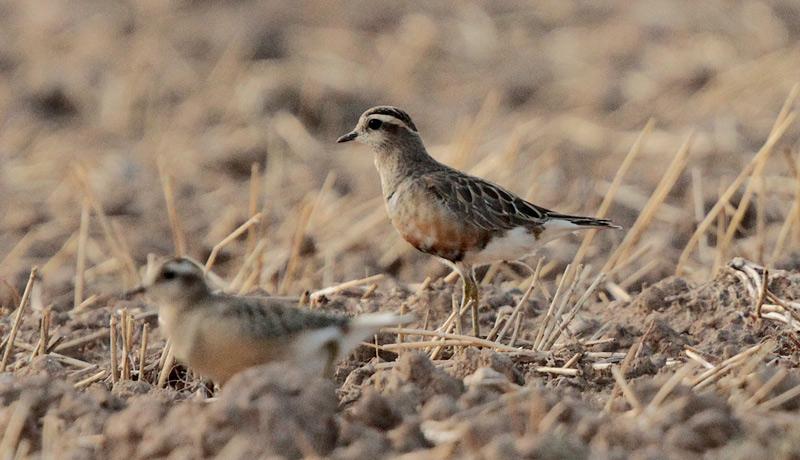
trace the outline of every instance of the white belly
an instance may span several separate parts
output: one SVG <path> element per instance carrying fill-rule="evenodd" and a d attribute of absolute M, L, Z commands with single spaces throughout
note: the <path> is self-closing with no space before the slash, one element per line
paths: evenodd
<path fill-rule="evenodd" d="M 468 254 L 464 260 L 465 264 L 477 266 L 499 261 L 512 261 L 524 258 L 533 254 L 540 248 L 549 242 L 587 227 L 582 227 L 563 220 L 554 220 L 544 224 L 544 230 L 537 239 L 535 235 L 523 227 L 517 227 L 508 231 L 501 237 L 492 239 L 484 249 L 476 253 Z"/>

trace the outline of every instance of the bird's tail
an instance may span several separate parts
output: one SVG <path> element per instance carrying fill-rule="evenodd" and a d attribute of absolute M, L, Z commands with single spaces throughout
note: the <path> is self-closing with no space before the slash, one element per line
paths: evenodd
<path fill-rule="evenodd" d="M 413 314 L 397 315 L 390 313 L 377 313 L 373 314 L 362 314 L 354 317 L 347 330 L 342 336 L 339 345 L 343 355 L 355 348 L 360 343 L 384 327 L 394 326 L 412 321 L 417 317 Z"/>
<path fill-rule="evenodd" d="M 364 314 L 354 317 L 349 327 L 351 334 L 363 336 L 358 340 L 363 340 L 365 335 L 367 336 L 376 332 L 384 327 L 393 326 L 412 321 L 417 317 L 413 314 L 396 315 L 392 313 L 376 313 L 374 314 Z"/>
<path fill-rule="evenodd" d="M 569 222 L 575 225 L 583 227 L 611 228 L 616 229 L 621 229 L 622 227 L 614 224 L 610 219 L 601 219 L 590 217 L 569 215 L 552 212 L 547 214 L 547 217 L 553 219 L 557 219 Z"/>

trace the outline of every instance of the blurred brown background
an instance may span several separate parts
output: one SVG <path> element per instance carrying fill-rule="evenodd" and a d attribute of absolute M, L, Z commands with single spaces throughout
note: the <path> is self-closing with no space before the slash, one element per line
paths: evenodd
<path fill-rule="evenodd" d="M 261 287 L 275 291 L 283 278 L 305 209 L 310 212 L 293 281 L 285 289 L 292 293 L 385 271 L 408 283 L 448 272 L 430 257 L 415 253 L 394 233 L 380 202 L 378 179 L 367 147 L 335 144 L 335 138 L 351 129 L 364 109 L 381 104 L 397 105 L 411 113 L 432 154 L 442 161 L 497 182 L 543 206 L 564 212 L 594 214 L 622 159 L 650 117 L 656 124 L 608 214 L 624 226 L 631 226 L 680 144 L 695 130 L 688 166 L 646 236 L 658 261 L 643 281 L 654 281 L 673 271 L 677 257 L 694 228 L 690 170 L 702 173 L 702 195 L 711 203 L 764 142 L 786 96 L 800 77 L 800 4 L 795 1 L 493 1 L 478 2 L 272 1 L 4 1 L 0 11 L 0 276 L 21 289 L 31 265 L 38 264 L 52 299 L 71 295 L 83 190 L 74 170 L 84 164 L 91 184 L 138 265 L 151 253 L 166 255 L 174 250 L 156 159 L 172 178 L 175 202 L 190 254 L 204 261 L 213 246 L 248 218 L 251 163 L 260 164 L 262 192 L 258 208 L 266 215 L 257 230 L 265 239 Z M 88 290 L 119 289 L 120 264 L 109 251 L 98 222 L 93 216 L 87 250 Z M 789 207 L 794 185 L 770 180 L 767 220 L 777 229 Z M 791 177 L 782 150 L 797 154 L 797 123 L 790 127 L 767 166 L 772 175 Z M 216 264 L 222 276 L 240 266 L 246 243 L 241 240 L 226 246 Z M 597 265 L 622 234 L 600 236 L 588 261 Z M 559 242 L 543 253 L 568 263 L 580 240 Z M 697 267 L 712 263 L 700 255 L 692 260 Z"/>

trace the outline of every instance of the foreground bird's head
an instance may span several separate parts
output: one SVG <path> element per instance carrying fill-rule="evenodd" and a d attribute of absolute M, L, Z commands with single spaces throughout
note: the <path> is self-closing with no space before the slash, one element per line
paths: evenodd
<path fill-rule="evenodd" d="M 408 114 L 402 110 L 389 106 L 380 106 L 369 109 L 362 114 L 354 130 L 340 137 L 337 141 L 339 143 L 357 140 L 371 147 L 378 153 L 395 149 L 409 150 L 420 149 L 424 152 L 421 140 L 416 127 Z"/>
<path fill-rule="evenodd" d="M 206 281 L 203 267 L 197 262 L 188 258 L 171 258 L 164 261 L 152 272 L 146 278 L 140 287 L 130 292 L 145 292 L 155 301 L 159 303 L 172 304 L 193 303 L 199 298 L 210 293 L 210 289 Z"/>

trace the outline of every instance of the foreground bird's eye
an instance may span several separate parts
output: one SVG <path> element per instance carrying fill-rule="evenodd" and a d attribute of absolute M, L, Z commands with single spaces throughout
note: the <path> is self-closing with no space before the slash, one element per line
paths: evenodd
<path fill-rule="evenodd" d="M 380 128 L 382 124 L 382 121 L 378 119 L 370 119 L 368 123 L 368 128 L 375 130 Z"/>
<path fill-rule="evenodd" d="M 163 279 L 170 280 L 176 278 L 177 274 L 173 271 L 169 270 L 164 272 L 163 273 L 162 275 Z"/>

